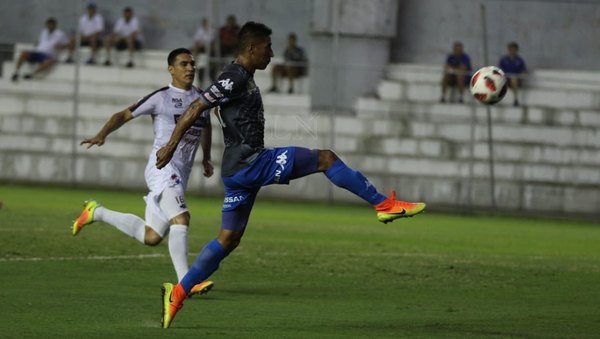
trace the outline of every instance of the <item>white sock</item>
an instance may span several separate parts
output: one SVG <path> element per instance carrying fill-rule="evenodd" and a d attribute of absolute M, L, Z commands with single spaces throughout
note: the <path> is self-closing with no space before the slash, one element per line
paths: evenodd
<path fill-rule="evenodd" d="M 170 226 L 168 245 L 169 250 L 172 261 L 174 267 L 179 281 L 183 278 L 188 271 L 188 240 L 187 242 L 188 228 L 186 225 L 179 224 L 175 224 Z"/>
<path fill-rule="evenodd" d="M 122 213 L 110 210 L 104 207 L 100 206 L 96 208 L 93 217 L 95 221 L 101 221 L 109 224 L 126 234 L 134 238 L 143 244 L 144 244 L 145 232 L 145 221 L 135 215 L 131 214 Z"/>

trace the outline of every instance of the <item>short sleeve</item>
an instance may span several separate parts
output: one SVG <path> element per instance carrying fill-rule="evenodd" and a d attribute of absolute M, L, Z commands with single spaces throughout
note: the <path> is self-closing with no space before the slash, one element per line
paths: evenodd
<path fill-rule="evenodd" d="M 97 20 L 97 32 L 102 32 L 104 29 L 104 21 L 102 16 L 98 15 Z"/>
<path fill-rule="evenodd" d="M 216 81 L 203 92 L 200 98 L 210 108 L 215 107 L 240 98 L 244 95 L 247 78 L 236 72 L 226 71 L 221 74 Z"/>
<path fill-rule="evenodd" d="M 520 58 L 521 62 L 521 68 L 520 72 L 523 73 L 521 72 L 526 72 L 527 70 L 526 64 L 524 60 L 525 59 Z"/>
<path fill-rule="evenodd" d="M 132 27 L 133 29 L 131 33 L 135 32 L 139 32 L 140 30 L 140 26 L 139 21 L 137 17 L 134 17 L 132 20 Z"/>
<path fill-rule="evenodd" d="M 132 105 L 128 108 L 132 113 L 132 117 L 137 117 L 143 115 L 147 115 L 151 114 L 156 111 L 156 109 L 159 103 L 159 97 L 158 93 L 165 89 L 160 89 L 142 98 L 136 103 Z"/>
<path fill-rule="evenodd" d="M 466 54 L 464 54 L 464 61 L 465 65 L 469 71 L 470 70 L 472 69 L 470 57 Z"/>

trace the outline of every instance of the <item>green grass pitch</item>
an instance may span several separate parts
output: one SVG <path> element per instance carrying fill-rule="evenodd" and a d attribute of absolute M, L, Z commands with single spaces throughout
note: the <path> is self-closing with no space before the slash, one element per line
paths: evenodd
<path fill-rule="evenodd" d="M 387 338 L 583 338 L 600 336 L 600 225 L 593 223 L 429 213 L 385 225 L 378 223 L 372 210 L 367 205 L 336 205 L 258 200 L 242 245 L 222 263 L 221 268 L 212 278 L 216 285 L 208 295 L 189 299 L 169 330 L 160 329 L 160 283 L 175 280 L 165 242 L 157 247 L 145 247 L 101 222 L 87 227 L 76 237 L 71 237 L 70 226 L 85 198 L 94 197 L 110 208 L 143 215 L 142 193 L 0 185 L 0 200 L 5 201 L 0 213 L 0 338 L 220 338 Z M 190 254 L 195 255 L 204 243 L 216 236 L 220 221 L 220 199 L 191 196 L 187 199 L 193 216 L 190 232 Z"/>

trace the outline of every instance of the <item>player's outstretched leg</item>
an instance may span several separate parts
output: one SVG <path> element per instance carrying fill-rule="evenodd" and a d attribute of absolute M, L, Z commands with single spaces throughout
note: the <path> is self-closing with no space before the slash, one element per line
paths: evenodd
<path fill-rule="evenodd" d="M 96 201 L 92 199 L 84 202 L 84 208 L 81 214 L 73 223 L 72 231 L 74 236 L 78 234 L 84 226 L 88 225 L 96 221 L 101 221 L 110 224 L 124 233 L 134 238 L 144 245 L 145 243 L 145 221 L 135 215 L 131 214 L 122 213 L 110 210 L 104 207 Z"/>
<path fill-rule="evenodd" d="M 101 206 L 97 201 L 91 199 L 86 201 L 85 201 L 83 206 L 83 210 L 77 219 L 73 222 L 72 231 L 73 236 L 75 236 L 81 231 L 83 227 L 90 224 L 94 222 L 93 216 L 96 209 Z"/>
<path fill-rule="evenodd" d="M 323 171 L 330 181 L 339 187 L 345 188 L 363 199 L 372 205 L 375 209 L 377 213 L 377 217 L 380 222 L 387 223 L 399 218 L 407 217 L 411 217 L 424 211 L 426 204 L 419 201 L 415 203 L 397 200 L 394 191 L 388 198 L 381 194 L 376 189 L 362 173 L 347 166 L 333 151 L 327 150 L 320 150 L 318 168 Z"/>

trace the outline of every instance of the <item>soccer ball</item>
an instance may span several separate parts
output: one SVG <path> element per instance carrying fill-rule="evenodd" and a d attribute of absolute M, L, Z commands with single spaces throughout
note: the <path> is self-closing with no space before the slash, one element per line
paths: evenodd
<path fill-rule="evenodd" d="M 504 73 L 500 68 L 493 66 L 488 66 L 480 69 L 472 76 L 470 83 L 470 90 L 474 97 L 479 101 L 485 104 L 491 105 L 500 101 L 506 94 L 508 85 L 506 77 Z"/>

